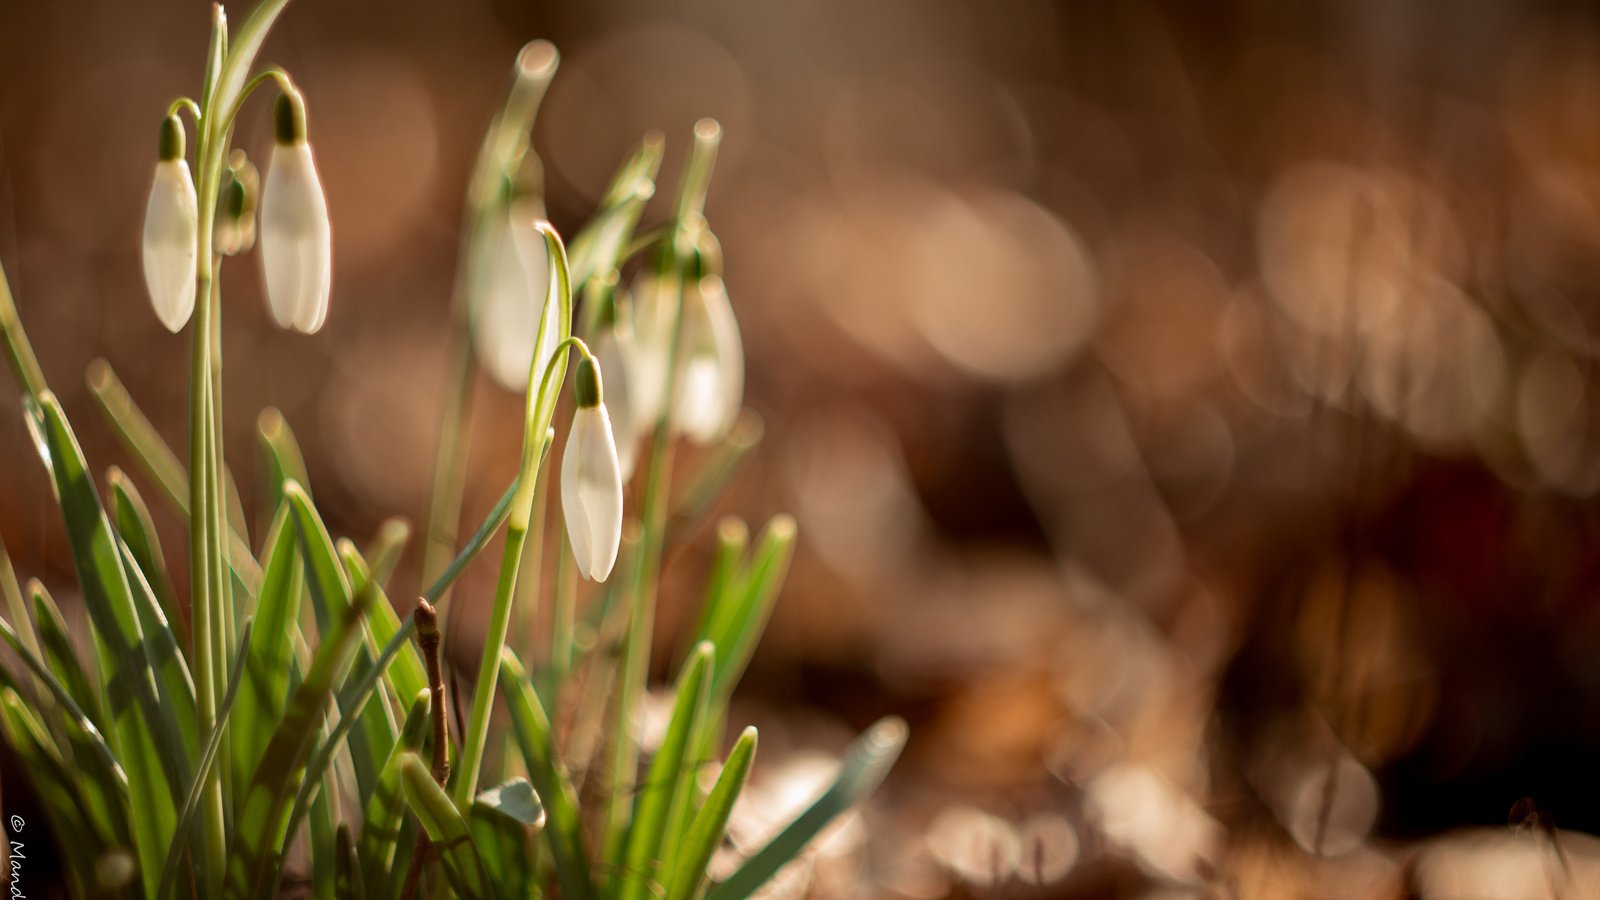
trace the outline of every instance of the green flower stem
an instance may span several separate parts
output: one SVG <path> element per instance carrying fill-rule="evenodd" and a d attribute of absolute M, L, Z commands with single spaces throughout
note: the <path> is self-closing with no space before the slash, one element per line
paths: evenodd
<path fill-rule="evenodd" d="M 669 273 L 676 285 L 672 301 L 676 306 L 662 395 L 666 400 L 652 440 L 645 483 L 642 520 L 643 534 L 631 573 L 629 615 L 614 728 L 608 801 L 603 832 L 602 858 L 614 859 L 622 850 L 630 818 L 631 786 L 637 774 L 639 748 L 633 734 L 633 718 L 648 678 L 655 609 L 669 508 L 673 449 L 670 419 L 676 400 L 676 374 L 681 334 L 685 260 L 689 252 L 689 222 L 700 218 L 721 138 L 721 127 L 715 120 L 704 119 L 696 124 L 693 144 L 675 204 L 673 237 L 667 245 Z"/>
<path fill-rule="evenodd" d="M 426 584 L 436 580 L 454 554 L 465 475 L 464 446 L 469 426 L 474 372 L 471 331 L 475 286 L 483 283 L 491 260 L 482 245 L 487 223 L 499 200 L 499 188 L 507 173 L 516 170 L 526 149 L 528 132 L 559 61 L 553 47 L 544 42 L 532 42 L 519 53 L 511 93 L 485 135 L 468 187 L 457 278 L 453 286 L 444 408 L 423 537 L 424 554 L 421 581 Z M 443 603 L 443 595 L 432 600 Z"/>
<path fill-rule="evenodd" d="M 576 347 L 585 358 L 591 354 L 582 341 L 571 336 L 572 302 L 569 268 L 564 246 L 549 223 L 539 222 L 536 227 L 545 240 L 555 277 L 553 301 L 559 303 L 558 333 L 563 337 L 542 373 L 530 368 L 522 466 L 510 509 L 500 574 L 474 692 L 470 718 L 464 733 L 459 767 L 452 774 L 452 798 L 460 809 L 467 810 L 474 795 L 488 730 L 488 720 L 497 684 L 499 662 L 510 623 L 512 602 L 543 456 L 551 444 L 550 429 L 557 398 L 566 373 L 568 349 Z M 543 333 L 536 336 L 535 347 L 543 344 Z"/>

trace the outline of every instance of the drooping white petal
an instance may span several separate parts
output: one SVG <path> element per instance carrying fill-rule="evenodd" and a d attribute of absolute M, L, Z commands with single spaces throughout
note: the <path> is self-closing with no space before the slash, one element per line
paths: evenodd
<path fill-rule="evenodd" d="M 666 281 L 648 270 L 636 280 L 631 291 L 632 306 L 636 313 L 632 348 L 633 396 L 633 426 L 638 437 L 643 437 L 653 432 L 665 411 L 666 403 L 665 393 L 674 319 L 677 314 L 677 300 Z"/>
<path fill-rule="evenodd" d="M 195 190 L 186 162 L 181 158 L 158 162 L 147 207 L 143 238 L 143 268 L 148 291 L 158 318 L 169 331 L 178 332 L 191 316 L 195 301 L 197 262 L 198 204 Z"/>
<path fill-rule="evenodd" d="M 269 304 L 275 320 L 283 328 L 291 327 L 309 334 L 320 330 L 327 316 L 331 281 L 331 233 L 325 197 L 308 143 L 275 144 L 261 196 L 261 221 L 259 238 Z"/>
<path fill-rule="evenodd" d="M 617 452 L 621 480 L 625 483 L 631 478 L 637 463 L 639 443 L 639 431 L 634 419 L 633 337 L 625 322 L 619 322 L 601 332 L 594 345 L 594 355 L 605 378 L 605 399 Z"/>
<path fill-rule="evenodd" d="M 622 483 L 617 452 L 606 407 L 603 403 L 595 407 L 579 408 L 575 413 L 562 464 L 561 479 L 561 499 L 568 536 L 579 571 L 589 580 L 604 581 L 609 575 L 615 563 L 620 543 L 622 516 Z"/>
<path fill-rule="evenodd" d="M 550 301 L 550 268 L 546 243 L 533 225 L 531 216 L 515 214 L 496 220 L 487 235 L 489 258 L 487 280 L 482 286 L 473 329 L 475 349 L 489 375 L 508 390 L 525 392 L 537 342 L 541 373 L 559 341 L 559 305 Z M 539 342 L 541 318 L 544 323 L 545 338 Z"/>
<path fill-rule="evenodd" d="M 707 276 L 684 290 L 683 330 L 676 396 L 671 423 L 674 431 L 701 445 L 713 443 L 727 434 L 738 415 L 742 401 L 744 378 L 744 358 L 738 326 L 720 276 Z"/>

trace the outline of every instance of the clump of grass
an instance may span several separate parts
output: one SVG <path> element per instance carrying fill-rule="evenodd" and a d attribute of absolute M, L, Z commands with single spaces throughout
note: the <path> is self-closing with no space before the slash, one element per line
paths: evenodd
<path fill-rule="evenodd" d="M 274 318 L 284 327 L 314 333 L 330 313 L 331 230 L 313 155 L 307 102 L 286 71 L 255 66 L 257 51 L 288 0 L 264 0 L 234 34 L 217 6 L 201 94 L 173 101 L 162 121 L 145 231 L 145 285 L 162 324 L 192 332 L 188 464 L 165 444 L 105 362 L 90 367 L 90 388 L 143 473 L 108 472 L 109 502 L 97 488 L 72 426 L 41 371 L 0 271 L 0 335 L 65 526 L 92 630 L 93 660 L 76 659 L 55 603 L 36 581 L 25 596 L 0 546 L 1 637 L 23 665 L 0 671 L 0 727 L 39 791 L 75 897 L 272 897 L 302 867 L 316 897 L 456 897 L 733 898 L 750 895 L 837 815 L 876 787 L 905 739 L 903 722 L 880 722 L 847 753 L 835 785 L 727 879 L 710 885 L 705 872 L 756 755 L 756 730 L 740 732 L 709 786 L 697 776 L 722 747 L 729 700 L 778 595 L 797 536 L 792 518 L 774 516 L 752 548 L 743 523 L 726 526 L 663 742 L 646 762 L 631 724 L 646 687 L 654 606 L 670 514 L 703 515 L 760 431 L 741 411 L 743 362 L 734 315 L 721 279 L 721 248 L 702 213 L 721 129 L 702 121 L 668 222 L 640 231 L 664 142 L 648 135 L 620 167 L 596 214 L 568 246 L 543 217 L 538 161 L 527 140 L 539 102 L 558 65 L 554 48 L 536 41 L 519 54 L 508 98 L 486 134 L 468 192 L 450 340 L 449 388 L 423 545 L 423 590 L 402 618 L 388 597 L 410 527 L 391 523 L 365 552 L 327 531 L 290 425 L 273 410 L 260 417 L 271 521 L 263 534 L 248 534 L 222 448 L 221 267 L 228 256 L 258 253 Z M 465 541 L 457 540 L 470 395 L 479 365 L 510 389 L 526 391 L 521 468 L 497 505 Z M 450 587 L 498 535 L 501 549 L 487 638 L 461 727 L 451 730 L 437 649 Z M 523 572 L 553 511 L 546 482 L 570 356 L 576 356 L 573 412 L 560 472 L 561 522 L 550 634 L 526 648 L 511 645 L 511 620 L 542 601 L 541 579 Z M 179 598 L 138 482 L 148 482 L 188 525 L 189 602 Z M 231 137 L 239 111 L 261 87 L 275 90 L 274 139 L 264 178 Z M 679 439 L 713 448 L 678 497 L 670 489 Z M 551 726 L 551 710 L 570 696 L 588 724 L 563 741 Z M 591 622 L 577 620 L 578 577 L 603 583 Z M 622 484 L 640 467 L 642 508 L 624 510 Z M 626 517 L 639 520 L 638 540 L 618 549 Z M 485 752 L 507 733 L 517 753 Z M 624 291 L 620 271 L 637 266 L 642 274 Z M 572 772 L 594 779 L 581 794 Z M 497 695 L 509 715 L 493 721 Z"/>

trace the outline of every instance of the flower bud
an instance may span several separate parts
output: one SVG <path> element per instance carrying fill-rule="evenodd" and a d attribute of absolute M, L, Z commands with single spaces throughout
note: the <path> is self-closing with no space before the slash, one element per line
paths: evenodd
<path fill-rule="evenodd" d="M 222 202 L 214 230 L 213 245 L 219 253 L 230 256 L 246 253 L 253 247 L 256 239 L 256 216 L 260 185 L 258 172 L 241 150 L 235 149 L 231 157 L 228 175 L 223 187 Z"/>
<path fill-rule="evenodd" d="M 560 305 L 553 296 L 549 251 L 526 207 L 516 204 L 491 224 L 486 235 L 489 257 L 487 279 L 482 288 L 473 327 L 474 348 L 489 375 L 506 389 L 522 393 L 527 388 L 531 369 L 536 377 L 542 375 L 560 340 Z"/>
<path fill-rule="evenodd" d="M 605 581 L 614 566 L 620 545 L 622 518 L 622 479 L 611 424 L 602 396 L 601 370 L 594 359 L 586 355 L 579 360 L 574 378 L 576 408 L 562 463 L 561 480 L 562 506 L 568 537 L 579 570 L 588 580 Z"/>
<path fill-rule="evenodd" d="M 326 320 L 331 286 L 331 235 L 325 197 L 306 136 L 305 112 L 299 96 L 281 95 L 275 109 L 275 142 L 261 196 L 260 244 L 269 306 L 280 327 L 292 327 L 307 334 L 317 332 Z"/>
<path fill-rule="evenodd" d="M 162 121 L 159 146 L 160 153 L 147 206 L 143 238 L 143 268 L 148 292 L 157 316 L 164 326 L 176 334 L 188 320 L 194 310 L 197 272 L 198 204 L 195 188 L 184 155 L 184 129 L 176 115 Z"/>
<path fill-rule="evenodd" d="M 690 284 L 684 290 L 676 396 L 671 421 L 673 431 L 684 435 L 692 442 L 703 445 L 720 440 L 733 426 L 741 407 L 744 381 L 744 357 L 738 326 L 721 277 L 711 274 Z"/>

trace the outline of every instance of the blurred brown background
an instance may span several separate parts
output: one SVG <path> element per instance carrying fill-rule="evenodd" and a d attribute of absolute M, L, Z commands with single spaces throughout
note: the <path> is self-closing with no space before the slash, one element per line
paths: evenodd
<path fill-rule="evenodd" d="M 1214 881 L 1247 895 L 1369 894 L 1466 866 L 1438 833 L 1525 820 L 1529 796 L 1563 827 L 1600 831 L 1600 799 L 1585 779 L 1600 751 L 1600 560 L 1593 495 L 1600 486 L 1600 31 L 1591 6 L 1577 3 L 911 2 L 300 3 L 292 4 L 263 53 L 301 85 L 335 230 L 335 292 L 328 327 L 311 339 L 269 327 L 253 255 L 224 266 L 227 452 L 253 509 L 255 414 L 279 406 L 307 449 L 315 489 L 336 533 L 364 538 L 388 515 L 422 516 L 434 446 L 448 305 L 465 177 L 518 45 L 548 37 L 564 56 L 535 133 L 555 224 L 569 234 L 592 208 L 611 170 L 647 128 L 666 132 L 671 184 L 695 118 L 717 116 L 728 134 L 709 201 L 749 359 L 747 402 L 766 418 L 767 439 L 722 512 L 798 515 L 803 551 L 745 692 L 774 796 L 853 730 L 890 711 L 912 721 L 912 747 L 878 802 L 808 863 L 798 890 L 851 896 L 864 881 L 886 896 L 1123 894 Z M 87 362 L 104 355 L 181 453 L 188 342 L 161 329 L 142 294 L 137 242 L 160 117 L 171 97 L 198 89 L 208 18 L 206 3 L 0 2 L 0 253 L 42 362 L 96 464 L 127 463 L 82 385 Z M 0 528 L 20 570 L 71 597 L 70 560 L 12 390 L 0 390 Z M 480 383 L 467 519 L 497 498 L 517 462 L 518 399 Z M 669 572 L 658 662 L 695 601 L 706 558 L 696 550 Z M 1507 832 L 1497 878 L 1570 879 L 1534 835 Z M 238 144 L 265 158 L 268 104 L 258 99 L 242 115 Z M 1593 849 L 1572 836 L 1566 866 L 1593 865 Z M 470 605 L 492 587 L 481 574 L 461 593 Z"/>

